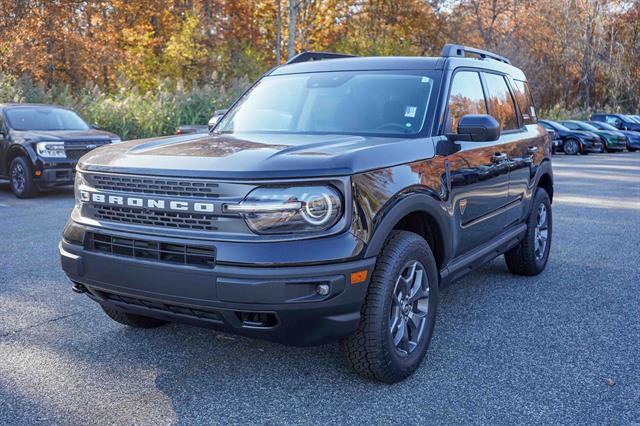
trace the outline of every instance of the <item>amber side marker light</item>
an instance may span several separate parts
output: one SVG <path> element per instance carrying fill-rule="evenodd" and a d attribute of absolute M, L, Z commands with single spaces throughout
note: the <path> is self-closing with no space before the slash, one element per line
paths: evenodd
<path fill-rule="evenodd" d="M 39 177 L 40 175 L 41 177 L 42 172 L 40 171 L 35 171 L 35 176 Z"/>
<path fill-rule="evenodd" d="M 360 271 L 354 272 L 350 274 L 350 281 L 351 285 L 360 284 L 358 283 L 364 282 L 367 278 L 368 274 L 368 270 L 362 270 Z"/>

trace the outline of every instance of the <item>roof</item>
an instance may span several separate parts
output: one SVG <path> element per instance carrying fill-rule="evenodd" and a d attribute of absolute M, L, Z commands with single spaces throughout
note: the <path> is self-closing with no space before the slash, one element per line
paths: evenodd
<path fill-rule="evenodd" d="M 380 57 L 349 57 L 318 60 L 281 65 L 271 70 L 268 75 L 280 75 L 321 72 L 344 71 L 401 70 L 441 70 L 462 67 L 471 67 L 497 71 L 511 75 L 514 79 L 526 80 L 523 71 L 509 64 L 497 60 L 466 57 L 404 57 L 382 56 Z"/>
<path fill-rule="evenodd" d="M 54 104 L 32 103 L 0 103 L 0 108 L 7 108 L 12 107 L 10 108 L 19 107 L 47 107 L 65 109 L 70 110 L 70 108 L 63 106 Z"/>

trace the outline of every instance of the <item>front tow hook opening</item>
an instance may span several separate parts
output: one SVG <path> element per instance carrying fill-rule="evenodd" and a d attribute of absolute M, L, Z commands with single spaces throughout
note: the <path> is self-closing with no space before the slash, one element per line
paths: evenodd
<path fill-rule="evenodd" d="M 88 291 L 88 290 L 83 284 L 77 283 L 73 283 L 72 288 L 72 289 L 75 293 L 82 294 L 87 293 Z"/>

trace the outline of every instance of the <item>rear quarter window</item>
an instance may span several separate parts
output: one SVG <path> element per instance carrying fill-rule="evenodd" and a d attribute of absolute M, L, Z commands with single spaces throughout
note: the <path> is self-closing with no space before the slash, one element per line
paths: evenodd
<path fill-rule="evenodd" d="M 490 73 L 484 73 L 488 91 L 487 101 L 490 113 L 500 124 L 503 131 L 518 129 L 519 125 L 514 102 L 504 76 Z"/>
<path fill-rule="evenodd" d="M 514 94 L 523 119 L 524 124 L 535 124 L 537 120 L 536 112 L 532 97 L 527 82 L 519 80 L 514 80 Z"/>

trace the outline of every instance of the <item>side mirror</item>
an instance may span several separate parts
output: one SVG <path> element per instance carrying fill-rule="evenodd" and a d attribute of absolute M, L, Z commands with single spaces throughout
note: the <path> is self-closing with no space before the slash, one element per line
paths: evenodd
<path fill-rule="evenodd" d="M 100 130 L 100 128 L 97 124 L 93 123 L 94 124 L 90 124 L 90 128 L 96 130 Z"/>
<path fill-rule="evenodd" d="M 462 117 L 458 124 L 457 133 L 452 133 L 446 135 L 449 140 L 454 141 L 489 142 L 498 140 L 501 134 L 500 125 L 495 118 L 487 114 L 475 115 L 470 114 Z"/>
<path fill-rule="evenodd" d="M 208 130 L 211 131 L 217 124 L 223 116 L 227 113 L 228 109 L 223 109 L 219 110 L 215 110 L 214 113 L 213 117 L 209 120 L 208 125 Z"/>

